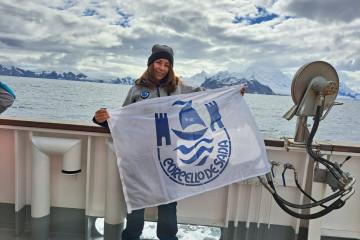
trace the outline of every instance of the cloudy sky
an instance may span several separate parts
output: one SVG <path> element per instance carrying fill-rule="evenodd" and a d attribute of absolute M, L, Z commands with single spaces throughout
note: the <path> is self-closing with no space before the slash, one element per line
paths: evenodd
<path fill-rule="evenodd" d="M 118 77 L 139 77 L 146 69 L 147 59 L 150 55 L 152 46 L 157 43 L 169 45 L 174 49 L 175 55 L 174 68 L 177 75 L 189 77 L 204 70 L 212 75 L 220 71 L 240 72 L 250 66 L 263 66 L 281 70 L 291 78 L 302 65 L 311 61 L 321 60 L 329 62 L 338 72 L 341 80 L 354 90 L 360 93 L 360 0 L 244 0 L 240 1 L 222 0 L 213 1 L 207 0 L 173 0 L 169 1 L 135 0 L 78 1 L 72 0 L 0 0 L 0 63 L 12 65 L 34 71 L 44 70 L 69 71 L 95 77 L 111 75 Z"/>

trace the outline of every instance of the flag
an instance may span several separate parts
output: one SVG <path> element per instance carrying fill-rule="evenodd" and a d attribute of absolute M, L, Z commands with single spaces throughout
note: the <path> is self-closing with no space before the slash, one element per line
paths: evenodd
<path fill-rule="evenodd" d="M 208 191 L 213 190 L 249 178 L 265 174 L 270 171 L 263 138 L 257 125 L 245 100 L 240 93 L 242 86 L 230 87 L 218 89 L 151 99 L 139 102 L 114 110 L 109 111 L 110 117 L 108 121 L 113 140 L 128 213 L 137 209 L 165 204 Z"/>

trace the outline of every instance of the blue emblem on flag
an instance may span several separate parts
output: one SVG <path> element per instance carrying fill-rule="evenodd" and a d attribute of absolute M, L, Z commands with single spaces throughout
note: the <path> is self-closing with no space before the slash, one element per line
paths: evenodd
<path fill-rule="evenodd" d="M 155 118 L 158 153 L 158 159 L 163 170 L 168 177 L 173 181 L 182 185 L 193 186 L 203 185 L 212 181 L 218 177 L 225 169 L 229 161 L 231 153 L 231 143 L 229 135 L 222 122 L 218 104 L 214 101 L 202 105 L 201 114 L 192 106 L 192 100 L 186 102 L 180 101 L 173 102 L 172 106 L 179 109 L 179 124 L 174 124 L 170 127 L 167 113 L 155 113 Z M 174 144 L 171 152 L 168 148 Z M 164 147 L 162 140 L 165 138 Z"/>
<path fill-rule="evenodd" d="M 149 97 L 150 95 L 151 94 L 147 91 L 145 92 L 141 92 L 140 95 L 142 99 L 145 99 Z"/>

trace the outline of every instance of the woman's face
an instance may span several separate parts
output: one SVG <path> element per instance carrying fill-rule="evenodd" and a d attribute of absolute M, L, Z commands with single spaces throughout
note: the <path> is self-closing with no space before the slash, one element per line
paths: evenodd
<path fill-rule="evenodd" d="M 163 79 L 168 73 L 170 68 L 170 63 L 168 59 L 160 58 L 162 59 L 157 59 L 154 63 L 154 72 L 155 78 L 159 81 Z"/>

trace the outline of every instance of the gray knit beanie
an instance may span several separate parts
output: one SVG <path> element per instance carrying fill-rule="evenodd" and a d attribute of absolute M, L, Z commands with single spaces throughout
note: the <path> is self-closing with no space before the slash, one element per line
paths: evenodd
<path fill-rule="evenodd" d="M 172 66 L 174 61 L 173 55 L 174 55 L 172 48 L 165 45 L 163 45 L 155 44 L 152 49 L 152 53 L 150 57 L 148 58 L 148 62 L 147 66 L 149 66 L 155 61 L 158 59 L 163 58 L 168 59 Z"/>

